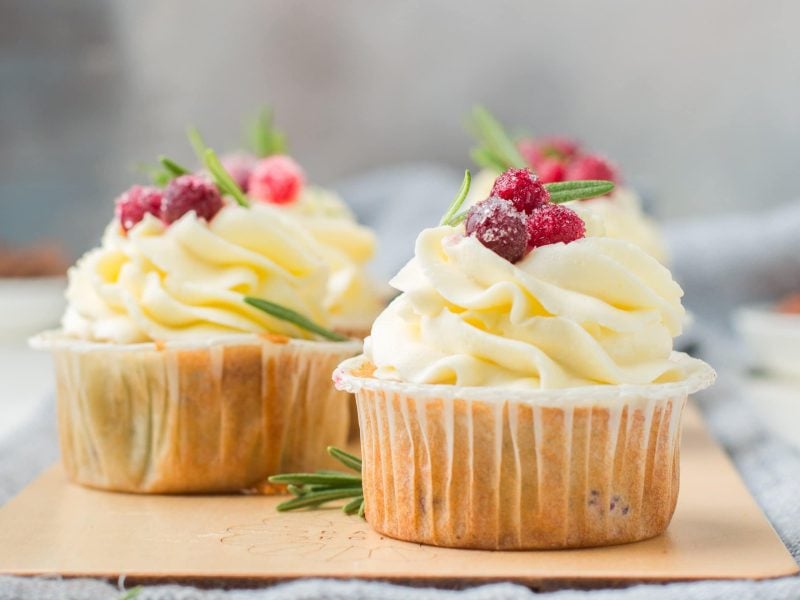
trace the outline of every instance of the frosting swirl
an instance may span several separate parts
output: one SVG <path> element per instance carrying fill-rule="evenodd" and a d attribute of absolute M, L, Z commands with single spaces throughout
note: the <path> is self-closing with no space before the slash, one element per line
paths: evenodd
<path fill-rule="evenodd" d="M 107 227 L 100 247 L 86 253 L 70 271 L 67 295 L 69 306 L 62 323 L 66 334 L 86 339 L 122 343 L 193 338 L 225 333 L 266 331 L 297 337 L 310 337 L 309 333 L 287 322 L 274 318 L 242 302 L 245 295 L 264 298 L 288 307 L 322 324 L 327 321 L 323 307 L 328 271 L 316 241 L 291 218 L 269 205 L 255 203 L 249 208 L 228 204 L 207 224 L 191 211 L 168 227 L 149 214 L 125 235 L 116 220 Z"/>
<path fill-rule="evenodd" d="M 366 270 L 366 265 L 374 257 L 376 246 L 375 234 L 369 229 L 359 224 L 345 203 L 333 192 L 314 186 L 306 186 L 297 202 L 281 206 L 288 212 L 298 219 L 316 241 L 323 247 L 330 274 L 324 305 L 333 326 L 348 330 L 367 329 L 384 305 L 382 295 Z"/>
<path fill-rule="evenodd" d="M 682 291 L 665 267 L 632 243 L 606 237 L 587 237 L 565 245 L 560 243 L 539 247 L 515 265 L 503 259 L 461 231 L 447 226 L 423 230 L 416 241 L 415 256 L 390 283 L 403 293 L 377 318 L 364 352 L 376 366 L 375 377 L 421 383 L 542 388 L 546 389 L 598 384 L 641 384 L 682 379 L 681 369 L 669 360 L 673 337 L 679 333 L 684 312 L 681 302 Z"/>

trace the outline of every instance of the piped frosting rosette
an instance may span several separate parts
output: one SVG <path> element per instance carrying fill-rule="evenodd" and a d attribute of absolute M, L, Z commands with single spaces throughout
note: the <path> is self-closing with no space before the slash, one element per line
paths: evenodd
<path fill-rule="evenodd" d="M 414 258 L 390 283 L 402 293 L 376 321 L 365 352 L 377 368 L 376 377 L 420 383 L 439 383 L 470 386 L 503 386 L 547 389 L 596 384 L 637 384 L 671 381 L 681 378 L 680 368 L 670 360 L 673 336 L 679 334 L 684 311 L 680 301 L 683 292 L 663 266 L 630 242 L 603 237 L 588 237 L 566 244 L 542 246 L 514 265 L 471 238 L 446 227 L 423 230 L 417 240 Z"/>

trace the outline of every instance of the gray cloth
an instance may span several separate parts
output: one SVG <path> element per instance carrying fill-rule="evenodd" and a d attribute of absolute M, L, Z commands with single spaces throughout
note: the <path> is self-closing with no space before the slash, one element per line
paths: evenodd
<path fill-rule="evenodd" d="M 702 355 L 717 368 L 720 376 L 716 386 L 697 397 L 711 430 L 728 451 L 747 484 L 796 560 L 800 558 L 800 453 L 769 435 L 748 406 L 739 377 L 743 367 L 739 346 L 722 331 L 704 326 L 706 311 L 721 288 L 729 295 L 719 300 L 726 310 L 740 301 L 755 298 L 750 285 L 759 284 L 756 294 L 760 300 L 785 291 L 788 280 L 800 289 L 795 236 L 783 224 L 800 222 L 800 203 L 758 218 L 732 217 L 730 230 L 717 231 L 718 222 L 671 227 L 668 239 L 679 242 L 673 246 L 677 277 L 683 282 L 688 297 L 708 301 L 693 307 L 701 317 L 692 332 Z M 507 583 L 487 585 L 459 591 L 403 587 L 378 582 L 305 580 L 255 590 L 202 590 L 180 586 L 147 586 L 135 598 L 292 600 L 333 599 L 430 599 L 489 600 L 538 598 L 606 600 L 611 598 L 696 599 L 800 599 L 800 576 L 766 581 L 710 581 L 664 585 L 639 585 L 620 590 L 566 590 L 538 594 L 524 587 Z M 397 251 L 387 253 L 378 270 L 389 273 L 407 258 L 413 233 L 426 223 L 435 222 L 443 208 L 442 193 L 449 200 L 459 186 L 459 174 L 445 169 L 408 167 L 343 184 L 360 213 L 377 228 L 384 247 Z M 0 503 L 6 501 L 56 457 L 53 408 L 51 401 L 29 427 L 0 449 Z M 115 584 L 94 580 L 71 580 L 0 577 L 0 599 L 57 598 L 91 599 L 121 597 L 125 582 Z M 750 251 L 738 247 L 730 252 L 704 251 L 708 238 L 721 245 L 749 245 Z M 783 263 L 784 277 L 779 276 L 775 265 L 767 257 L 794 256 Z M 368 212 L 378 201 L 381 211 Z M 764 251 L 764 239 L 773 245 Z"/>

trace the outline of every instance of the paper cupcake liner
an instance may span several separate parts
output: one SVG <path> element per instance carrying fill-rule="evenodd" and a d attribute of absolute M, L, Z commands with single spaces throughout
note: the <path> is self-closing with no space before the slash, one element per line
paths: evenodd
<path fill-rule="evenodd" d="M 59 436 L 63 462 L 70 479 L 87 486 L 120 491 L 154 493 L 219 492 L 247 489 L 280 472 L 305 471 L 336 466 L 326 453 L 326 445 L 340 445 L 346 442 L 349 422 L 346 393 L 337 391 L 330 383 L 330 373 L 338 362 L 359 352 L 358 342 L 330 343 L 241 335 L 199 342 L 181 342 L 162 344 L 104 344 L 74 340 L 55 333 L 34 338 L 31 345 L 52 351 L 55 358 Z"/>
<path fill-rule="evenodd" d="M 641 386 L 594 386 L 547 391 L 409 384 L 374 379 L 362 356 L 344 362 L 333 375 L 338 387 L 356 393 L 359 412 L 367 521 L 379 532 L 398 539 L 442 546 L 489 549 L 524 549 L 582 547 L 630 542 L 652 537 L 666 530 L 676 505 L 679 485 L 680 422 L 687 395 L 712 383 L 714 371 L 703 362 L 675 353 L 673 358 L 686 367 L 689 376 L 684 382 Z"/>
<path fill-rule="evenodd" d="M 339 325 L 334 327 L 334 330 L 339 333 L 355 339 L 363 340 L 370 335 L 372 322 L 359 324 L 352 323 Z M 356 402 L 354 395 L 350 393 L 348 403 L 349 418 L 348 437 L 348 443 L 357 443 L 360 438 L 360 432 Z"/>

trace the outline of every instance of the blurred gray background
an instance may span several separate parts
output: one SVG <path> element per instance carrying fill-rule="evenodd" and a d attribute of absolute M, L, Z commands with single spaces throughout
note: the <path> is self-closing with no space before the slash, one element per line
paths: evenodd
<path fill-rule="evenodd" d="M 49 0 L 34 2 L 0 0 L 0 240 L 17 242 L 55 237 L 63 239 L 71 257 L 93 244 L 111 215 L 113 197 L 141 177 L 132 167 L 164 153 L 189 162 L 192 156 L 183 133 L 188 122 L 198 125 L 216 148 L 232 149 L 241 141 L 242 120 L 267 102 L 275 107 L 278 123 L 290 136 L 291 149 L 315 181 L 332 185 L 380 166 L 432 162 L 460 169 L 468 165 L 469 138 L 463 129 L 464 113 L 476 102 L 484 103 L 506 122 L 536 133 L 569 133 L 616 160 L 628 180 L 644 192 L 657 214 L 671 218 L 779 204 L 796 197 L 800 115 L 800 45 L 797 41 L 800 2 L 730 0 L 642 2 L 632 0 L 471 2 L 415 0 L 405 2 L 282 0 L 256 2 Z"/>

